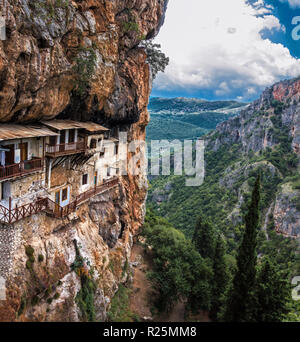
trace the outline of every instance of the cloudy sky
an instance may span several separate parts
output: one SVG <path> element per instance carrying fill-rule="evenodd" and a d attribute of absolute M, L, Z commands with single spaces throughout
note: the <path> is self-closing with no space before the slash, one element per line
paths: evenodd
<path fill-rule="evenodd" d="M 208 99 L 234 99 L 242 101 L 249 101 L 257 98 L 263 89 L 279 80 L 300 76 L 300 41 L 293 40 L 292 31 L 298 32 L 297 23 L 300 24 L 300 0 L 174 0 L 170 0 L 165 23 L 156 41 L 162 45 L 162 49 L 170 58 L 170 64 L 164 74 L 159 74 L 154 84 L 152 96 L 172 97 L 179 96 L 196 97 Z"/>

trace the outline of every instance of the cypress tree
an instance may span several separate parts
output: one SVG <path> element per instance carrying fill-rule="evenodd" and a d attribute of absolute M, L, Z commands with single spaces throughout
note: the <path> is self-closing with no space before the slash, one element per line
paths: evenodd
<path fill-rule="evenodd" d="M 214 256 L 214 230 L 210 221 L 206 220 L 203 220 L 202 217 L 199 217 L 196 224 L 193 236 L 193 242 L 196 248 L 196 249 L 203 258 L 208 258 L 212 260 Z"/>
<path fill-rule="evenodd" d="M 228 298 L 228 301 L 224 317 L 224 321 L 235 321 L 233 322 L 252 321 L 256 319 L 253 316 L 253 310 L 255 309 L 255 305 L 253 301 L 253 290 L 255 285 L 257 257 L 256 249 L 257 241 L 257 234 L 259 219 L 260 186 L 260 177 L 258 176 L 255 183 L 250 204 L 247 215 L 245 217 L 245 229 L 242 241 L 238 251 L 237 262 L 237 271 L 233 280 L 233 286 Z"/>
<path fill-rule="evenodd" d="M 290 285 L 288 282 L 288 275 L 280 273 L 277 265 L 270 261 L 269 257 L 265 257 L 258 273 L 255 295 L 257 309 L 255 314 L 257 322 L 278 322 L 282 321 L 289 310 L 288 305 L 291 299 L 291 290 Z"/>
<path fill-rule="evenodd" d="M 212 303 L 210 315 L 213 320 L 217 320 L 217 315 L 223 305 L 225 298 L 225 293 L 227 289 L 229 278 L 229 274 L 227 266 L 225 259 L 225 249 L 224 242 L 220 234 L 218 236 L 216 243 L 215 253 L 213 263 L 213 275 L 212 298 Z"/>

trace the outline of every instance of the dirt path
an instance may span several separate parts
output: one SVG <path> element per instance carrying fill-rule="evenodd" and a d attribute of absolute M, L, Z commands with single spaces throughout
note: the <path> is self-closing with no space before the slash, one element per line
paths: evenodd
<path fill-rule="evenodd" d="M 133 291 L 130 300 L 130 310 L 135 313 L 140 317 L 144 319 L 153 317 L 150 310 L 149 300 L 152 290 L 151 284 L 146 277 L 146 273 L 149 268 L 149 260 L 147 263 L 147 257 L 144 252 L 144 248 L 139 244 L 135 244 L 133 247 L 130 261 L 139 264 L 134 268 L 133 287 Z M 139 263 L 138 259 L 141 259 L 141 263 Z"/>
<path fill-rule="evenodd" d="M 151 284 L 147 278 L 146 273 L 152 268 L 152 262 L 150 257 L 145 253 L 144 248 L 140 244 L 136 243 L 133 247 L 130 261 L 136 264 L 134 271 L 133 282 L 133 290 L 130 299 L 130 310 L 136 314 L 144 320 L 149 320 L 157 322 L 185 322 L 185 307 L 184 302 L 180 301 L 174 307 L 172 311 L 167 314 L 163 314 L 153 317 L 150 310 L 151 304 L 151 298 L 153 295 L 153 290 Z M 189 320 L 200 322 L 210 322 L 210 320 L 207 313 L 202 312 L 198 315 L 193 317 Z"/>

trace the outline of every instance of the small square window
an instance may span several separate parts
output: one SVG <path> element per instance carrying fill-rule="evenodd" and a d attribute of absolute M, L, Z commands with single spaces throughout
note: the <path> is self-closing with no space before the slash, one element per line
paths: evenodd
<path fill-rule="evenodd" d="M 88 174 L 84 174 L 82 177 L 82 185 L 84 185 L 88 184 Z"/>
<path fill-rule="evenodd" d="M 90 146 L 91 149 L 93 149 L 97 147 L 97 140 L 95 139 L 91 139 Z"/>
<path fill-rule="evenodd" d="M 67 200 L 68 196 L 68 188 L 64 188 L 62 191 L 62 201 L 63 201 Z"/>

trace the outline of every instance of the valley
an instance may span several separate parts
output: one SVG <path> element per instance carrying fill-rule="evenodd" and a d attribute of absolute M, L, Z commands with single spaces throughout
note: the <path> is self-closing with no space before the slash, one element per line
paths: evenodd
<path fill-rule="evenodd" d="M 241 114 L 227 114 L 227 120 L 219 123 L 216 128 L 205 135 L 205 181 L 200 187 L 186 187 L 184 177 L 174 175 L 151 177 L 147 203 L 147 207 L 160 217 L 164 218 L 174 227 L 182 232 L 189 239 L 193 239 L 194 230 L 199 217 L 209 220 L 213 226 L 224 238 L 228 265 L 235 268 L 235 260 L 244 230 L 244 220 L 251 197 L 251 192 L 258 174 L 261 178 L 261 199 L 259 208 L 260 214 L 258 231 L 257 250 L 258 255 L 267 256 L 278 263 L 280 269 L 288 271 L 289 277 L 299 274 L 300 268 L 299 248 L 300 236 L 300 211 L 299 136 L 300 94 L 296 90 L 300 82 L 298 79 L 281 82 L 265 90 L 260 99 L 241 109 Z M 199 119 L 198 126 L 207 125 L 207 121 Z M 174 118 L 178 114 L 170 114 L 170 106 L 166 115 Z M 159 139 L 166 138 L 163 131 Z M 181 119 L 185 117 L 182 112 L 178 115 Z M 187 123 L 190 119 L 190 114 L 186 114 Z M 192 129 L 189 139 L 195 136 Z M 160 112 L 156 103 L 155 112 Z M 162 106 L 162 111 L 167 110 Z"/>

